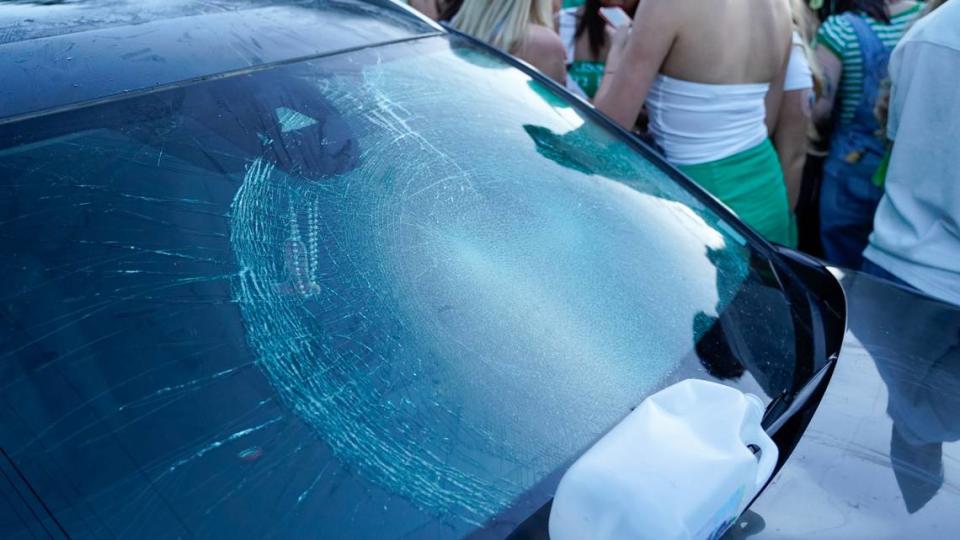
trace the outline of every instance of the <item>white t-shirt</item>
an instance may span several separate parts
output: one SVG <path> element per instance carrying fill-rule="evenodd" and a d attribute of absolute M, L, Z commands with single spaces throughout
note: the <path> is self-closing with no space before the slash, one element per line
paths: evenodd
<path fill-rule="evenodd" d="M 908 283 L 931 295 L 960 305 L 960 141 L 960 4 L 960 0 L 951 0 L 916 24 L 903 38 L 893 53 L 890 63 L 890 74 L 893 85 L 889 112 L 888 137 L 895 141 L 885 184 L 885 193 L 875 216 L 874 230 L 864 256 Z"/>
<path fill-rule="evenodd" d="M 813 88 L 813 77 L 809 62 L 803 47 L 802 38 L 798 32 L 794 31 L 793 36 L 793 42 L 788 62 L 784 84 L 784 91 L 809 90 Z"/>

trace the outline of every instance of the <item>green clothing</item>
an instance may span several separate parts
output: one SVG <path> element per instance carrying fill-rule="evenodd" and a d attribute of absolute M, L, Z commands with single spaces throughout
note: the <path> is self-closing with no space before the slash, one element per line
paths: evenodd
<path fill-rule="evenodd" d="M 841 60 L 842 73 L 837 94 L 840 108 L 840 123 L 845 124 L 851 121 L 862 96 L 864 75 L 863 62 L 859 43 L 852 25 L 840 15 L 834 15 L 827 18 L 820 28 L 817 35 L 817 45 L 825 46 Z M 918 4 L 890 18 L 892 23 L 888 25 L 868 17 L 864 17 L 868 24 L 887 48 L 891 51 L 922 10 L 922 4 Z"/>
<path fill-rule="evenodd" d="M 581 60 L 576 60 L 568 67 L 568 75 L 586 94 L 589 98 L 593 99 L 599 87 L 604 71 L 605 66 L 604 62 Z"/>
<path fill-rule="evenodd" d="M 771 142 L 767 139 L 757 146 L 721 160 L 696 165 L 678 165 L 679 169 L 732 209 L 735 214 L 769 240 L 790 247 L 796 247 L 796 235 L 791 219 L 786 188 L 778 156 Z"/>
<path fill-rule="evenodd" d="M 892 147 L 889 145 L 884 155 L 879 167 L 872 177 L 872 183 L 878 187 L 883 188 L 889 168 L 890 161 L 892 156 Z"/>
<path fill-rule="evenodd" d="M 573 7 L 573 8 L 582 6 L 586 0 L 563 0 L 562 7 L 564 9 Z"/>

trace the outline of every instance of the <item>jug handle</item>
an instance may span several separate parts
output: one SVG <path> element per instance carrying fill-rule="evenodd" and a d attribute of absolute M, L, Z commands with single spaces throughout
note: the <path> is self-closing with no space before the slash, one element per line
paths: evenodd
<path fill-rule="evenodd" d="M 760 450 L 760 458 L 757 471 L 756 485 L 753 495 L 756 495 L 763 487 L 767 481 L 772 475 L 776 466 L 778 458 L 779 450 L 775 444 L 758 425 L 758 428 L 763 436 L 757 436 L 750 444 L 756 445 Z"/>

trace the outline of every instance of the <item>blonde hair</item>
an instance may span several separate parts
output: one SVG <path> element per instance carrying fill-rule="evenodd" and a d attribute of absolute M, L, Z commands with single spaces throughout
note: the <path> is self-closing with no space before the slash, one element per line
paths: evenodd
<path fill-rule="evenodd" d="M 458 30 L 508 52 L 515 53 L 522 47 L 529 25 L 540 25 L 552 29 L 552 0 L 465 0 L 458 13 L 451 22 L 451 26 Z"/>

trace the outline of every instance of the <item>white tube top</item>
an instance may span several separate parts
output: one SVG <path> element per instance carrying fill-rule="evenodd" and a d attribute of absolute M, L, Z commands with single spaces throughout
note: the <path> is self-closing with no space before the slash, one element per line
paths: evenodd
<path fill-rule="evenodd" d="M 768 135 L 765 123 L 765 98 L 770 85 L 766 83 L 742 84 L 712 84 L 689 82 L 662 75 L 657 76 L 650 88 L 646 102 L 649 114 L 649 127 L 656 141 L 663 149 L 669 162 L 682 165 L 706 163 L 725 158 L 754 147 L 764 141 Z"/>

